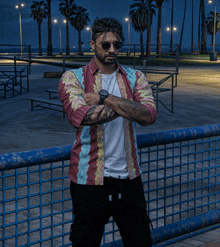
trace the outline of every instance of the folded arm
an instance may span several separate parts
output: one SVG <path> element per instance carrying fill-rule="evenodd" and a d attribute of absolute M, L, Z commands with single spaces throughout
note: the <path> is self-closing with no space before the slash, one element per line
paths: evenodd
<path fill-rule="evenodd" d="M 103 116 L 102 120 L 105 122 L 113 120 L 115 117 L 120 116 L 125 118 L 131 121 L 134 121 L 138 123 L 142 126 L 147 126 L 153 123 L 156 119 L 157 113 L 155 104 L 153 99 L 152 92 L 145 77 L 143 73 L 139 72 L 133 94 L 134 98 L 130 99 L 120 98 L 111 94 L 104 100 L 104 106 L 109 110 L 111 114 L 107 115 L 102 114 L 103 113 L 98 114 L 92 114 L 92 108 L 88 113 L 99 121 L 97 117 Z M 82 95 L 85 101 L 89 105 L 98 105 L 100 98 L 99 93 L 86 93 Z M 101 108 L 96 108 L 96 110 L 101 110 Z M 113 118 L 110 117 L 112 113 Z"/>
<path fill-rule="evenodd" d="M 86 115 L 81 124 L 84 125 L 93 125 L 106 123 L 115 119 L 118 117 L 118 114 L 110 108 L 103 105 L 93 105 L 88 111 Z"/>
<path fill-rule="evenodd" d="M 105 106 L 109 107 L 113 110 L 119 115 L 129 120 L 134 121 L 138 123 L 142 126 L 146 126 L 150 124 L 152 120 L 150 110 L 149 112 L 148 108 L 141 104 L 141 103 L 126 99 L 117 97 L 113 95 L 110 95 L 105 99 L 104 104 Z"/>

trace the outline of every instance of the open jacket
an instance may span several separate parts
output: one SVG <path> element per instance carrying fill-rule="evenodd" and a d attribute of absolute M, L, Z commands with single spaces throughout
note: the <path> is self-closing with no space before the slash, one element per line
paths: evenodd
<path fill-rule="evenodd" d="M 101 90 L 102 80 L 102 74 L 93 60 L 88 65 L 78 69 L 69 70 L 64 73 L 60 81 L 58 90 L 59 96 L 70 123 L 77 129 L 76 134 L 76 140 L 72 148 L 69 172 L 69 177 L 74 183 L 90 185 L 103 185 L 104 177 L 104 155 L 105 151 L 104 132 L 103 125 L 83 126 L 81 124 L 88 111 L 92 106 L 87 105 L 81 94 L 91 92 L 98 92 Z M 142 72 L 117 64 L 117 73 L 116 78 L 122 97 L 126 99 L 133 100 L 142 104 L 147 107 L 151 115 L 151 125 L 156 119 L 157 113 L 151 90 L 146 79 L 146 78 Z M 138 158 L 138 150 L 136 136 L 135 124 L 136 123 L 124 118 L 124 125 L 125 145 L 126 159 L 127 167 L 130 179 L 133 179 L 141 174 Z"/>

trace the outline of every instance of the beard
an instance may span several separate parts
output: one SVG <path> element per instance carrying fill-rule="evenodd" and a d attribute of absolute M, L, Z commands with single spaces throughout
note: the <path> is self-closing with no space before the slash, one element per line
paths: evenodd
<path fill-rule="evenodd" d="M 115 64 L 117 59 L 117 55 L 112 53 L 105 56 L 103 56 L 96 50 L 98 49 L 93 50 L 95 51 L 95 54 L 98 60 L 102 63 L 106 65 Z M 114 59 L 109 60 L 111 61 L 106 60 L 106 56 L 107 57 L 110 56 L 114 57 Z"/>

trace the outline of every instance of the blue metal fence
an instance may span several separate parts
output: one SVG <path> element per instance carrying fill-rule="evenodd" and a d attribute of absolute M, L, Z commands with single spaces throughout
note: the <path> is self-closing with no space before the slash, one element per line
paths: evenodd
<path fill-rule="evenodd" d="M 152 238 L 155 245 L 159 243 L 182 235 L 212 225 L 217 226 L 220 220 L 220 124 L 187 129 L 169 131 L 152 134 L 138 135 L 139 156 L 143 172 L 142 177 L 148 208 L 149 215 L 153 223 Z M 72 219 L 72 205 L 69 190 L 68 167 L 71 150 L 71 146 L 58 147 L 17 153 L 0 155 L 0 180 L 1 184 L 0 193 L 0 240 L 3 246 L 71 246 L 69 239 L 69 232 Z M 120 235 L 115 222 L 111 219 L 106 226 L 103 236 L 102 245 L 107 246 L 120 245 Z"/>

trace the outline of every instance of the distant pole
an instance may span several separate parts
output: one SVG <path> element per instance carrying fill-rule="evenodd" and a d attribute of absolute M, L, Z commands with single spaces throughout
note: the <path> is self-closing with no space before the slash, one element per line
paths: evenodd
<path fill-rule="evenodd" d="M 192 28 L 191 41 L 191 53 L 193 53 L 193 31 L 194 25 L 193 27 L 194 23 L 193 19 L 194 17 L 193 4 L 193 0 L 192 1 Z"/>
<path fill-rule="evenodd" d="M 213 54 L 215 51 L 215 38 L 216 24 L 216 0 L 215 1 L 215 6 L 214 19 L 214 28 L 213 41 Z"/>
<path fill-rule="evenodd" d="M 92 40 L 92 28 L 90 33 L 90 27 L 86 27 L 86 29 L 88 32 L 88 46 L 90 43 L 91 38 Z"/>
<path fill-rule="evenodd" d="M 59 22 L 59 30 L 60 44 L 60 55 L 62 55 L 61 44 L 61 22 Z"/>
<path fill-rule="evenodd" d="M 59 33 L 60 47 L 60 55 L 62 55 L 61 42 L 61 27 L 62 21 L 58 19 L 59 20 L 55 19 L 54 18 L 54 23 L 58 23 L 59 27 Z M 66 20 L 63 20 L 63 23 L 66 23 Z"/>
<path fill-rule="evenodd" d="M 130 54 L 130 20 L 128 20 L 128 46 L 129 44 L 128 50 L 128 54 Z"/>
<path fill-rule="evenodd" d="M 129 18 L 125 18 L 125 21 L 129 22 L 128 23 L 128 56 L 130 53 L 130 19 Z"/>
<path fill-rule="evenodd" d="M 200 1 L 199 14 L 199 18 L 198 31 L 198 51 L 200 54 L 200 49 L 201 51 L 200 47 L 201 43 L 200 45 L 200 38 L 201 40 L 200 34 L 201 24 L 200 26 L 201 14 L 201 3 Z"/>
<path fill-rule="evenodd" d="M 170 44 L 170 52 L 172 52 L 173 38 L 173 3 L 174 5 L 173 1 L 174 0 L 172 0 L 171 15 L 171 29 Z"/>
<path fill-rule="evenodd" d="M 21 7 L 24 7 L 24 4 L 20 4 L 20 0 L 19 2 L 19 5 L 16 5 L 15 8 L 17 8 L 19 11 L 19 16 L 20 30 L 20 39 L 21 51 L 21 55 L 23 53 L 22 44 L 22 32 L 21 17 Z"/>
<path fill-rule="evenodd" d="M 21 15 L 20 6 L 19 9 L 19 14 L 20 28 L 20 37 L 21 51 L 21 55 L 23 51 L 22 50 L 22 30 L 21 19 Z"/>

